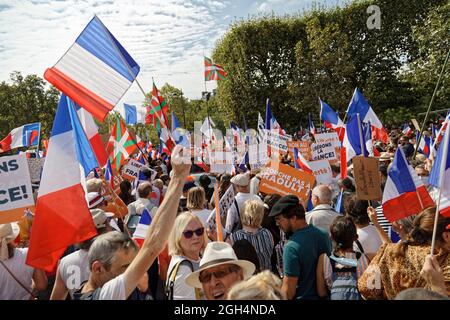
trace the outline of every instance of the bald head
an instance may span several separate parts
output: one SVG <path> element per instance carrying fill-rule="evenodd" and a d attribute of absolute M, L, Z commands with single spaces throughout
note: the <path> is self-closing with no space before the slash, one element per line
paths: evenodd
<path fill-rule="evenodd" d="M 312 192 L 312 200 L 314 207 L 320 204 L 331 204 L 332 198 L 332 192 L 328 185 L 319 185 L 314 188 Z"/>

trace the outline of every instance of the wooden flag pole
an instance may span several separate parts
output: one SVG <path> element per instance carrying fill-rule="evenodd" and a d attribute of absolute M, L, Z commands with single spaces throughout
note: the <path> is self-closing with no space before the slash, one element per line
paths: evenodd
<path fill-rule="evenodd" d="M 437 224 L 439 216 L 440 202 L 441 200 L 442 190 L 444 186 L 444 176 L 445 172 L 448 153 L 448 149 L 449 141 L 450 130 L 446 130 L 444 138 L 442 143 L 444 144 L 443 147 L 444 147 L 440 165 L 439 182 L 439 194 L 438 199 L 436 205 L 436 210 L 434 224 L 432 239 L 431 250 L 431 254 L 432 256 L 434 252 L 436 235 Z"/>
<path fill-rule="evenodd" d="M 214 189 L 214 198 L 216 213 L 216 221 L 217 237 L 217 241 L 219 241 L 223 242 L 223 238 L 222 227 L 220 212 L 219 205 L 219 196 L 218 183 L 216 183 Z"/>

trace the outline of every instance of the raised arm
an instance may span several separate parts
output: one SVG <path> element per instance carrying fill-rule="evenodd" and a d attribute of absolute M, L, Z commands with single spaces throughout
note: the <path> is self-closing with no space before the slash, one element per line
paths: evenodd
<path fill-rule="evenodd" d="M 143 274 L 148 270 L 155 259 L 164 248 L 174 223 L 177 214 L 179 202 L 184 184 L 191 167 L 189 154 L 183 158 L 183 152 L 189 152 L 188 148 L 183 150 L 178 144 L 172 152 L 172 156 L 171 161 L 174 174 L 169 184 L 166 194 L 162 203 L 159 207 L 149 229 L 142 247 L 135 258 L 127 269 L 124 274 L 126 296 L 128 296 L 135 288 Z"/>

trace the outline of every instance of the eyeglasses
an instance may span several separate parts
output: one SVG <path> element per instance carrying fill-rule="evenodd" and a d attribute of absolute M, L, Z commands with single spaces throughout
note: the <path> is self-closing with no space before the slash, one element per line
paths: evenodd
<path fill-rule="evenodd" d="M 216 279 L 218 279 L 223 278 L 231 273 L 236 272 L 240 270 L 240 267 L 236 266 L 232 266 L 225 269 L 220 270 L 213 272 L 208 273 L 205 271 L 201 272 L 199 276 L 199 280 L 201 283 L 205 283 L 210 281 L 212 277 L 213 274 Z"/>
<path fill-rule="evenodd" d="M 191 239 L 194 233 L 198 236 L 200 237 L 201 236 L 204 234 L 204 228 L 202 227 L 195 230 L 189 230 L 183 231 L 183 234 L 186 239 Z"/>

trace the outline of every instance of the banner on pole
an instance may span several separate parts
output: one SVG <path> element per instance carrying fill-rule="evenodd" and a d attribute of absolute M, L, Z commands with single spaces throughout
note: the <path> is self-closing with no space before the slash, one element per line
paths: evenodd
<path fill-rule="evenodd" d="M 0 157 L 0 224 L 18 221 L 24 214 L 25 208 L 34 211 L 34 201 L 31 183 L 28 163 L 25 154 L 19 154 L 19 155 Z"/>
<path fill-rule="evenodd" d="M 314 184 L 315 180 L 313 175 L 293 168 L 288 165 L 282 164 L 277 162 L 271 161 L 263 169 L 261 173 L 260 192 L 268 194 L 278 194 L 282 196 L 292 194 L 298 196 L 301 201 L 303 202 L 307 200 L 311 189 Z"/>
<path fill-rule="evenodd" d="M 226 192 L 224 194 L 219 201 L 219 211 L 220 213 L 222 226 L 224 226 L 226 221 L 226 215 L 229 208 L 230 208 L 234 201 L 235 193 L 234 195 L 234 190 L 232 185 L 230 185 Z M 207 225 L 210 230 L 215 230 L 216 228 L 216 209 L 213 209 L 207 220 Z"/>

